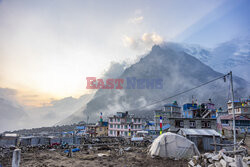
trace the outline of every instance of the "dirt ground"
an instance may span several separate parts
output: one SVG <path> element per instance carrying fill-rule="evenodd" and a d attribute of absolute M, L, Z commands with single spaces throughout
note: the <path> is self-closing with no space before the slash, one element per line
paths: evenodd
<path fill-rule="evenodd" d="M 89 151 L 91 152 L 83 151 L 73 153 L 73 157 L 69 158 L 66 153 L 63 153 L 63 150 L 60 149 L 52 151 L 46 150 L 38 150 L 34 152 L 26 152 L 21 154 L 21 162 L 20 166 L 23 167 L 100 167 L 98 166 L 105 167 L 135 167 L 142 167 L 146 166 L 159 167 L 167 166 L 176 167 L 187 167 L 187 161 L 183 160 L 174 160 L 159 158 L 152 158 L 146 153 L 144 149 L 138 148 L 132 148 L 132 150 L 123 152 L 123 155 L 118 155 L 118 152 L 113 150 L 109 151 L 105 150 Z M 4 167 L 6 166 L 10 166 L 10 159 L 8 160 L 6 159 Z M 99 153 L 106 154 L 101 157 L 97 155 L 101 154 Z"/>
<path fill-rule="evenodd" d="M 68 157 L 66 152 L 65 154 L 64 151 L 66 149 L 62 149 L 48 150 L 50 149 L 43 150 L 35 149 L 37 150 L 22 151 L 21 156 L 21 162 L 20 166 L 23 167 L 100 167 L 98 166 L 105 167 L 139 167 L 161 167 L 165 166 L 176 167 L 186 167 L 188 162 L 187 160 L 174 160 L 163 158 L 151 158 L 147 153 L 147 147 L 130 147 L 131 150 L 125 151 L 123 146 L 123 151 L 121 156 L 119 153 L 119 146 L 112 146 L 107 149 L 102 149 L 94 148 L 90 149 L 86 148 L 87 149 L 81 149 L 81 151 L 73 153 L 73 157 Z M 11 156 L 8 158 L 6 157 L 0 161 L 0 164 L 2 164 L 2 167 L 7 167 L 11 166 Z M 247 136 L 245 143 L 249 154 L 250 152 L 250 136 Z"/>

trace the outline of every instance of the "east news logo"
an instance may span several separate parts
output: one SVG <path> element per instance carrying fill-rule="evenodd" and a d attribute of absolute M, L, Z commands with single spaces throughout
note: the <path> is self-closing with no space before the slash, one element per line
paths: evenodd
<path fill-rule="evenodd" d="M 86 77 L 87 83 L 86 89 L 163 89 L 163 79 L 159 78 L 151 79 L 138 79 L 135 77 L 128 77 L 125 79 L 121 78 L 115 79 L 96 79 L 96 77 Z"/>

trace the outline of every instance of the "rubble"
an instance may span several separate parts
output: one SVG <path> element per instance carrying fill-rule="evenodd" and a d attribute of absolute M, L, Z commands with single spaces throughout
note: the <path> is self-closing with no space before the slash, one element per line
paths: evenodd
<path fill-rule="evenodd" d="M 225 149 L 221 149 L 217 154 L 213 153 L 205 153 L 199 156 L 193 156 L 188 163 L 188 166 L 191 167 L 196 167 L 200 166 L 209 167 L 240 167 L 240 166 L 244 167 L 248 167 L 250 163 L 250 156 L 247 156 L 247 154 L 242 154 L 238 153 L 240 152 L 238 149 L 237 154 L 234 159 L 234 155 L 231 154 L 231 151 L 229 154 Z M 240 151 L 244 153 L 245 150 Z"/>

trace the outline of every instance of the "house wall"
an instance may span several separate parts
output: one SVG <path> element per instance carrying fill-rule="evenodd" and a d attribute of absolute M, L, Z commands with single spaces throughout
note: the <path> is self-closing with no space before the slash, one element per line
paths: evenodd
<path fill-rule="evenodd" d="M 108 126 L 98 126 L 96 129 L 96 131 L 97 135 L 95 136 L 108 136 Z"/>
<path fill-rule="evenodd" d="M 184 118 L 171 118 L 169 121 L 171 127 L 180 128 L 193 128 L 200 129 L 204 128 L 211 129 L 215 129 L 216 131 L 217 127 L 216 119 L 200 119 Z M 182 125 L 183 126 L 178 126 L 180 121 Z M 195 123 L 193 127 L 191 122 Z M 210 126 L 209 128 L 208 124 L 209 122 Z M 203 127 L 204 125 L 205 122 L 205 127 Z"/>
<path fill-rule="evenodd" d="M 1 147 L 8 146 L 16 146 L 18 138 L 1 138 L 0 141 L 0 145 Z"/>
<path fill-rule="evenodd" d="M 137 134 L 135 133 L 143 129 L 143 120 L 140 118 L 135 118 L 123 117 L 125 118 L 117 117 L 110 117 L 109 119 L 108 132 L 108 136 L 116 136 L 114 137 L 121 136 L 128 137 L 129 135 L 129 127 L 130 125 L 131 135 Z"/>
<path fill-rule="evenodd" d="M 214 143 L 213 138 L 213 136 L 187 136 L 188 139 L 195 143 L 195 144 L 200 152 L 212 151 L 214 150 L 214 146 L 211 145 L 211 143 Z M 216 143 L 220 143 L 221 142 L 220 137 L 216 137 Z M 222 148 L 218 147 L 217 146 L 217 150 L 219 150 Z"/>

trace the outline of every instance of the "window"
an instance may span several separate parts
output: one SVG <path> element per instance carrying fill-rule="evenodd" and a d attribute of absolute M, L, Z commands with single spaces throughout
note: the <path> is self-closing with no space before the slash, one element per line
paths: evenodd
<path fill-rule="evenodd" d="M 129 135 L 128 134 L 128 132 L 125 132 L 125 136 Z"/>
<path fill-rule="evenodd" d="M 195 128 L 195 123 L 196 122 L 192 121 L 190 123 L 190 128 Z"/>
<path fill-rule="evenodd" d="M 120 129 L 120 125 L 116 125 L 119 127 L 116 128 Z"/>
<path fill-rule="evenodd" d="M 205 128 L 206 126 L 205 122 L 202 122 L 202 128 Z"/>
<path fill-rule="evenodd" d="M 210 122 L 207 122 L 207 127 L 210 128 L 211 127 Z"/>
<path fill-rule="evenodd" d="M 113 128 L 113 126 L 114 125 L 110 124 L 110 128 Z"/>
<path fill-rule="evenodd" d="M 118 122 L 120 122 L 120 118 L 118 118 Z"/>
<path fill-rule="evenodd" d="M 111 129 L 110 132 L 111 136 L 113 133 L 113 131 Z"/>
<path fill-rule="evenodd" d="M 129 128 L 127 127 L 129 126 L 125 125 L 125 129 Z"/>
<path fill-rule="evenodd" d="M 175 125 L 178 129 L 179 128 L 183 127 L 183 121 L 177 120 L 175 121 Z"/>
<path fill-rule="evenodd" d="M 209 121 L 202 121 L 202 128 L 211 128 L 211 122 Z"/>
<path fill-rule="evenodd" d="M 133 129 L 133 125 L 131 125 L 131 129 Z"/>
<path fill-rule="evenodd" d="M 114 119 L 110 118 L 110 122 L 113 122 L 113 120 Z"/>

